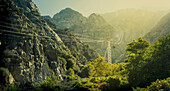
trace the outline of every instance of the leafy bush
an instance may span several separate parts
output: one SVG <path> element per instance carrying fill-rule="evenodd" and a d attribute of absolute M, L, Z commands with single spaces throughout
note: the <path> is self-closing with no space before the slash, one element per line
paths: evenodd
<path fill-rule="evenodd" d="M 81 81 L 77 80 L 79 81 L 74 82 L 71 87 L 75 89 L 75 91 L 88 91 L 90 90 L 86 87 L 82 85 Z"/>
<path fill-rule="evenodd" d="M 88 81 L 95 83 L 99 83 L 106 82 L 107 81 L 107 77 L 93 77 Z"/>
<path fill-rule="evenodd" d="M 4 91 L 22 91 L 20 88 L 15 85 L 13 85 L 11 86 L 6 88 Z"/>
<path fill-rule="evenodd" d="M 79 72 L 80 77 L 85 78 L 89 77 L 93 74 L 95 73 L 94 70 L 94 66 L 89 64 L 87 65 L 85 65 L 82 69 L 80 73 Z"/>
<path fill-rule="evenodd" d="M 66 70 L 66 66 L 67 62 L 63 57 L 62 59 L 59 55 L 58 57 L 59 58 L 57 59 L 62 61 L 62 64 L 65 70 Z"/>
<path fill-rule="evenodd" d="M 0 83 L 4 85 L 7 84 L 7 80 L 10 74 L 7 68 L 2 68 L 1 66 L 0 71 L 0 80 L 1 82 Z"/>
<path fill-rule="evenodd" d="M 74 76 L 74 70 L 71 68 L 70 67 L 68 71 L 67 69 L 67 74 L 71 76 Z"/>
<path fill-rule="evenodd" d="M 116 76 L 110 76 L 104 79 L 106 79 L 107 84 L 105 84 L 100 87 L 102 91 L 122 91 L 127 90 L 125 91 L 131 90 L 131 89 L 128 84 L 128 80 L 126 76 L 118 75 L 114 75 Z"/>
<path fill-rule="evenodd" d="M 156 79 L 158 80 L 154 82 L 153 81 L 151 85 L 146 88 L 141 88 L 137 87 L 135 90 L 133 87 L 133 91 L 170 91 L 170 77 L 164 80 L 160 80 Z"/>
<path fill-rule="evenodd" d="M 75 63 L 73 59 L 68 59 L 67 62 L 66 67 L 67 69 L 71 68 L 74 69 Z"/>
<path fill-rule="evenodd" d="M 170 34 L 165 37 L 160 37 L 157 41 L 156 40 L 152 46 L 149 46 L 149 43 L 145 40 L 141 39 L 141 38 L 136 41 L 134 41 L 128 44 L 127 50 L 129 54 L 127 60 L 128 60 L 128 64 L 126 67 L 127 73 L 129 77 L 128 82 L 129 80 L 129 84 L 133 87 L 145 87 L 151 84 L 151 82 L 152 82 L 158 79 L 163 79 L 169 77 L 170 75 L 169 68 L 170 70 L 170 55 L 169 57 L 170 51 Z"/>
<path fill-rule="evenodd" d="M 11 50 L 7 49 L 3 52 L 6 57 L 13 57 L 17 55 Z"/>
<path fill-rule="evenodd" d="M 21 42 L 19 42 L 18 45 L 20 47 L 22 47 L 24 44 Z"/>
<path fill-rule="evenodd" d="M 33 84 L 33 87 L 36 89 L 34 90 L 43 91 L 62 91 L 61 87 L 58 85 L 58 82 L 57 77 L 51 78 L 46 77 L 48 78 L 44 81 L 40 83 L 37 83 Z"/>

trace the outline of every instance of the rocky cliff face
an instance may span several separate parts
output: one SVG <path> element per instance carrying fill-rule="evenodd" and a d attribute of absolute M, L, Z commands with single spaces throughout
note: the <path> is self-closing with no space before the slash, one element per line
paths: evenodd
<path fill-rule="evenodd" d="M 52 23 L 48 18 L 49 17 L 45 17 L 48 19 L 45 19 L 47 22 L 54 30 L 59 36 L 65 45 L 66 46 L 68 47 L 71 52 L 71 54 L 75 57 L 77 61 L 76 60 L 76 64 L 80 66 L 80 64 L 78 63 L 85 64 L 85 62 L 90 61 L 95 61 L 93 60 L 99 57 L 99 54 L 93 49 L 89 47 L 90 46 L 86 44 L 81 41 L 77 35 L 76 35 L 71 31 L 67 29 L 55 29 L 55 24 Z"/>
<path fill-rule="evenodd" d="M 62 81 L 62 75 L 65 74 L 65 71 L 70 68 L 73 68 L 76 72 L 79 71 L 79 66 L 77 65 L 77 61 L 78 61 L 72 54 L 68 48 L 63 42 L 55 31 L 57 31 L 57 30 L 56 26 L 52 23 L 50 23 L 40 15 L 40 13 L 37 7 L 35 6 L 31 0 L 1 0 L 0 3 L 0 14 L 1 12 L 0 19 L 0 54 L 1 52 L 0 59 L 0 67 L 3 67 L 8 68 L 16 83 L 23 85 L 36 82 L 40 82 L 44 80 L 48 77 L 58 76 Z"/>

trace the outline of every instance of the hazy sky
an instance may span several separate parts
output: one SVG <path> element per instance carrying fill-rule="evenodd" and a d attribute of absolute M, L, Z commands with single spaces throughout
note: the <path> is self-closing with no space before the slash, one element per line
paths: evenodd
<path fill-rule="evenodd" d="M 92 13 L 103 13 L 110 12 L 114 11 L 118 9 L 131 8 L 151 7 L 155 7 L 167 9 L 170 9 L 170 0 L 33 0 L 33 1 L 38 7 L 39 8 L 42 15 L 48 15 L 52 16 L 61 10 L 67 7 L 69 7 L 81 13 L 85 16 L 87 16 Z"/>

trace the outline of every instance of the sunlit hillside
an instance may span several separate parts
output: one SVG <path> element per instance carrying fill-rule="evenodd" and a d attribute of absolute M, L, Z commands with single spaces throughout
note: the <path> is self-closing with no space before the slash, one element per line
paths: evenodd
<path fill-rule="evenodd" d="M 88 0 L 34 0 L 0 0 L 0 91 L 170 91 L 170 26 L 169 28 L 170 20 L 169 1 L 153 0 L 148 1 L 130 0 L 125 1 L 121 0 L 108 0 L 104 1 Z M 153 6 L 161 7 L 163 3 L 167 7 L 161 8 L 154 8 Z M 139 8 L 139 7 L 151 6 L 151 8 Z"/>

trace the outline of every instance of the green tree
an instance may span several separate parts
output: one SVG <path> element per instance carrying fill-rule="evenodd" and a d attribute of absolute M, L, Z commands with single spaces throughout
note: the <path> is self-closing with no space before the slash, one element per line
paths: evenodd
<path fill-rule="evenodd" d="M 74 76 L 74 70 L 71 68 L 70 67 L 68 71 L 67 69 L 67 74 L 70 76 Z"/>
<path fill-rule="evenodd" d="M 1 80 L 0 84 L 2 85 L 6 85 L 8 81 L 7 81 L 10 74 L 7 68 L 2 68 L 1 66 L 0 71 L 0 82 Z"/>
<path fill-rule="evenodd" d="M 128 80 L 131 85 L 132 86 L 136 87 L 137 86 L 141 87 L 145 87 L 148 85 L 150 85 L 150 83 L 156 81 L 156 79 L 162 79 L 166 78 L 170 76 L 170 60 L 169 62 L 170 58 L 169 56 L 170 52 L 170 34 L 169 34 L 165 37 L 161 37 L 156 41 L 155 41 L 153 45 L 148 48 L 147 42 L 142 43 L 138 43 L 134 41 L 132 43 L 128 44 L 128 48 L 130 49 L 126 50 L 129 52 L 128 57 L 126 60 L 128 61 L 128 64 L 126 68 L 129 76 Z M 139 48 L 134 46 L 133 45 L 136 44 L 144 44 L 143 46 L 145 47 L 141 48 L 143 47 Z M 130 55 L 134 54 L 133 55 L 133 56 Z M 134 49 L 132 48 L 134 47 Z"/>
<path fill-rule="evenodd" d="M 139 78 L 140 76 L 141 75 L 137 73 L 140 73 L 140 68 L 141 70 L 142 65 L 145 61 L 144 62 L 143 56 L 150 44 L 148 41 L 141 39 L 143 38 L 138 38 L 137 41 L 133 40 L 132 42 L 127 44 L 127 53 L 128 53 L 127 57 L 128 57 L 125 61 L 129 62 L 128 63 L 126 67 L 128 73 L 129 79 L 128 79 L 130 83 L 135 84 L 137 84 L 138 81 L 139 83 L 142 78 Z"/>

